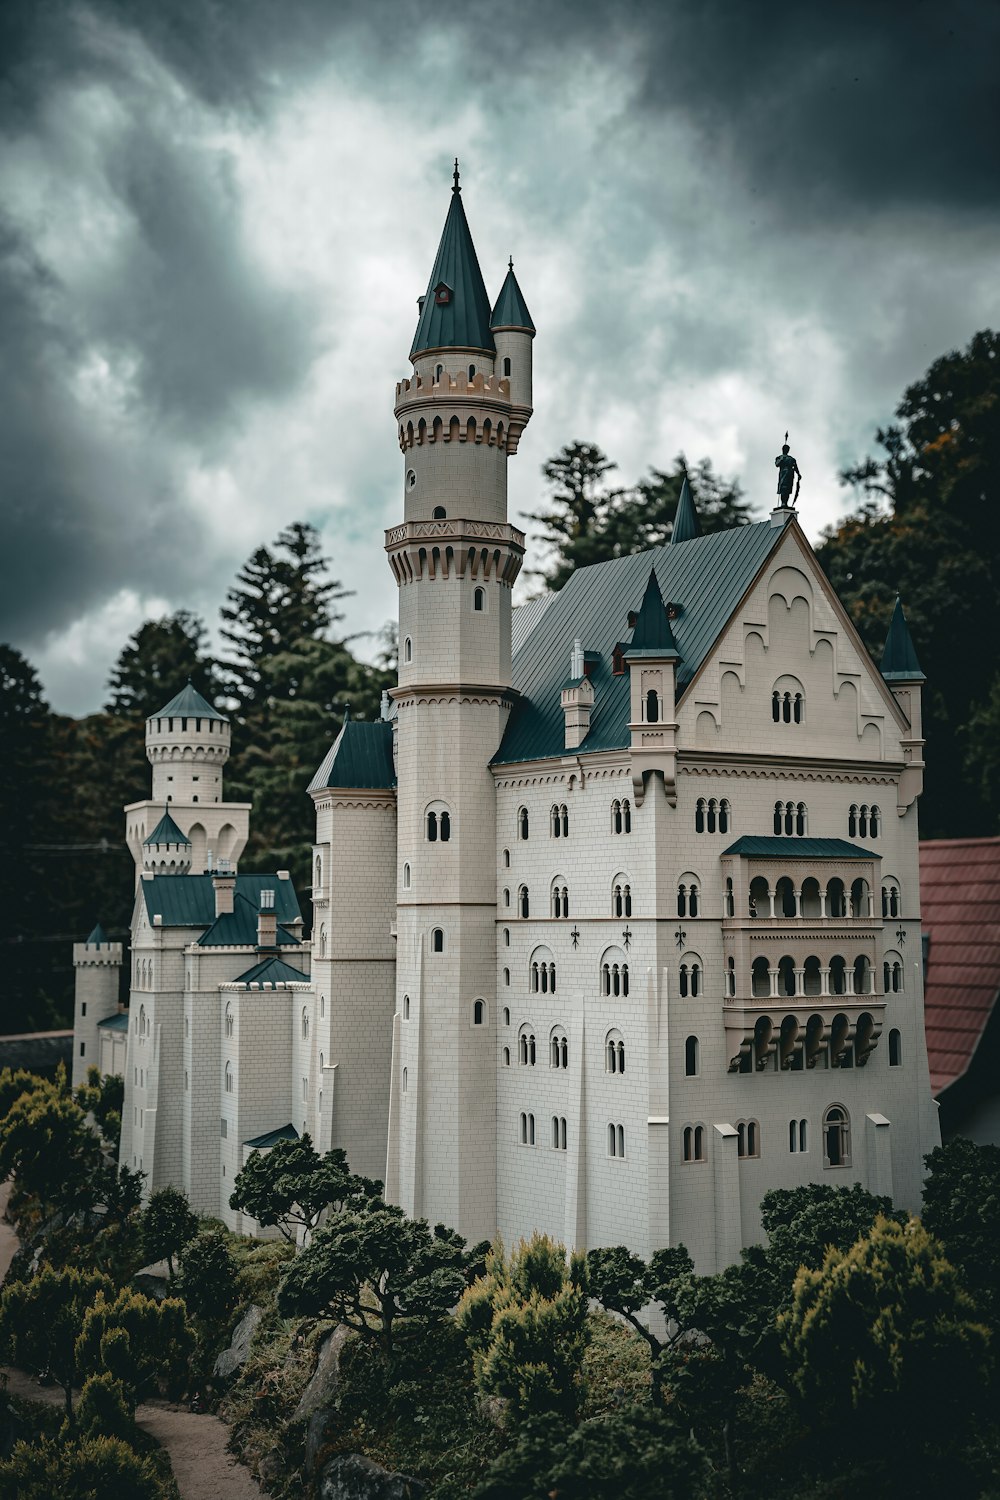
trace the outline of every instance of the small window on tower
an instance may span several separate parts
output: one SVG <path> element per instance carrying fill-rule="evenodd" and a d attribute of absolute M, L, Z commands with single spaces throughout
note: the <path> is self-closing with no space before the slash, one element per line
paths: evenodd
<path fill-rule="evenodd" d="M 438 520 L 446 518 L 446 509 L 442 506 L 435 506 L 432 514 L 432 518 Z"/>
<path fill-rule="evenodd" d="M 509 378 L 511 375 L 511 360 L 509 357 L 505 357 L 503 363 L 503 373 L 504 377 Z"/>
<path fill-rule="evenodd" d="M 436 305 L 443 306 L 450 303 L 452 293 L 450 288 L 446 283 L 441 282 L 434 288 Z"/>
<path fill-rule="evenodd" d="M 483 613 L 485 601 L 485 592 L 483 588 L 477 587 L 474 592 L 474 611 Z"/>

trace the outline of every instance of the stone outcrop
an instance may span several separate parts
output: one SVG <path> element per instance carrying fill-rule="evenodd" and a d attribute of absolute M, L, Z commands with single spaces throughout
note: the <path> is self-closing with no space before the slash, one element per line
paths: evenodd
<path fill-rule="evenodd" d="M 339 1384 L 339 1363 L 342 1350 L 351 1330 L 342 1324 L 325 1337 L 320 1346 L 316 1368 L 304 1390 L 292 1418 L 292 1422 L 309 1419 L 320 1407 L 330 1407 L 334 1402 Z"/>
<path fill-rule="evenodd" d="M 263 1315 L 263 1308 L 252 1304 L 234 1330 L 230 1346 L 221 1352 L 216 1359 L 213 1373 L 218 1377 L 229 1379 L 238 1371 L 247 1360 L 253 1338 Z"/>
<path fill-rule="evenodd" d="M 361 1455 L 353 1454 L 337 1454 L 324 1468 L 318 1487 L 319 1500 L 422 1500 L 427 1488 L 412 1477 L 390 1472 Z"/>

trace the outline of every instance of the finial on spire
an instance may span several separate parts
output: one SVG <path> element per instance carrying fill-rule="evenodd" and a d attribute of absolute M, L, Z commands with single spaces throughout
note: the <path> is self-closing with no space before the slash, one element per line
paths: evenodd
<path fill-rule="evenodd" d="M 513 265 L 512 254 L 509 258 L 509 271 L 513 273 Z"/>
<path fill-rule="evenodd" d="M 460 178 L 458 158 L 456 157 L 454 161 L 453 184 L 453 193 L 461 193 L 460 182 Z"/>

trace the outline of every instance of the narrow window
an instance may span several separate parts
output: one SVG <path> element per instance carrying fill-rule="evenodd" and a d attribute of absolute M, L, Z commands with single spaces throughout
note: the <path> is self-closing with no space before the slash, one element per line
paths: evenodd
<path fill-rule="evenodd" d="M 536 1142 L 535 1137 L 535 1118 L 533 1113 L 528 1113 L 528 1141 L 529 1145 L 534 1146 Z"/>
<path fill-rule="evenodd" d="M 624 831 L 626 834 L 631 832 L 631 808 L 629 800 L 625 799 L 622 803 L 622 812 Z"/>
<path fill-rule="evenodd" d="M 404 639 L 404 649 L 403 654 L 405 663 L 411 663 L 413 655 L 412 640 L 409 636 Z"/>
<path fill-rule="evenodd" d="M 503 1023 L 506 1027 L 510 1025 L 510 1008 L 505 1006 L 503 1009 Z M 509 982 L 509 971 L 505 970 L 505 974 L 508 979 L 504 982 Z"/>
<path fill-rule="evenodd" d="M 701 833 L 705 832 L 706 824 L 705 820 L 706 804 L 705 799 L 699 798 L 696 805 L 695 820 L 695 832 Z"/>
<path fill-rule="evenodd" d="M 473 1013 L 473 1024 L 477 1026 L 483 1025 L 485 1017 L 485 1006 L 483 1000 L 478 999 L 474 1002 Z"/>
<path fill-rule="evenodd" d="M 566 805 L 562 805 L 560 811 L 560 818 L 562 835 L 564 838 L 568 837 L 568 809 Z"/>
<path fill-rule="evenodd" d="M 879 836 L 880 826 L 880 811 L 877 806 L 873 806 L 870 811 L 869 826 L 869 831 L 870 837 L 875 838 Z"/>
<path fill-rule="evenodd" d="M 468 377 L 470 381 L 474 379 L 476 372 L 476 367 L 473 363 L 468 366 Z"/>
<path fill-rule="evenodd" d="M 800 802 L 797 806 L 796 813 L 796 835 L 804 838 L 806 831 L 806 822 L 807 812 L 805 804 Z"/>
<path fill-rule="evenodd" d="M 522 1146 L 528 1144 L 527 1119 L 527 1115 L 523 1111 L 520 1115 L 520 1137 Z"/>
<path fill-rule="evenodd" d="M 529 836 L 529 818 L 527 809 L 523 807 L 519 810 L 518 819 L 518 835 L 521 840 L 527 840 Z"/>
<path fill-rule="evenodd" d="M 510 852 L 508 848 L 503 849 L 503 864 L 504 868 L 510 868 Z"/>
<path fill-rule="evenodd" d="M 648 723 L 657 723 L 659 719 L 658 695 L 655 689 L 650 689 L 646 695 L 646 719 Z"/>
<path fill-rule="evenodd" d="M 437 841 L 438 835 L 438 819 L 436 811 L 430 811 L 427 815 L 427 837 L 428 841 L 433 842 Z"/>
<path fill-rule="evenodd" d="M 612 814 L 613 832 L 620 835 L 623 831 L 622 809 L 620 801 L 617 800 L 612 803 Z"/>
<path fill-rule="evenodd" d="M 889 1032 L 889 1066 L 898 1068 L 901 1064 L 901 1034 L 899 1030 L 894 1028 Z"/>
<path fill-rule="evenodd" d="M 522 886 L 519 892 L 519 908 L 521 919 L 527 919 L 529 916 L 530 905 L 528 887 Z"/>
<path fill-rule="evenodd" d="M 824 1117 L 824 1164 L 829 1167 L 850 1166 L 850 1131 L 849 1120 L 846 1110 L 837 1104 L 829 1108 Z"/>
<path fill-rule="evenodd" d="M 404 863 L 403 870 L 403 889 L 410 889 L 411 883 L 411 868 L 409 863 Z"/>
<path fill-rule="evenodd" d="M 793 721 L 798 724 L 802 722 L 803 716 L 803 698 L 801 693 L 795 693 L 793 703 Z"/>
<path fill-rule="evenodd" d="M 474 591 L 474 611 L 483 613 L 485 601 L 485 593 L 482 587 L 477 587 Z"/>
<path fill-rule="evenodd" d="M 503 374 L 505 378 L 509 378 L 511 375 L 511 357 L 505 357 L 503 361 Z"/>
<path fill-rule="evenodd" d="M 856 805 L 851 805 L 848 818 L 848 827 L 849 837 L 856 837 L 858 829 L 858 809 Z"/>
<path fill-rule="evenodd" d="M 432 519 L 444 519 L 448 516 L 445 507 L 439 505 L 434 507 L 432 515 Z"/>
<path fill-rule="evenodd" d="M 685 1044 L 685 1075 L 689 1077 L 697 1076 L 698 1068 L 698 1038 L 692 1035 L 687 1037 Z"/>
<path fill-rule="evenodd" d="M 410 999 L 409 995 L 404 995 L 403 1000 L 403 1017 L 404 1021 L 409 1021 L 410 1017 Z"/>
<path fill-rule="evenodd" d="M 616 1126 L 617 1144 L 617 1154 L 619 1158 L 625 1158 L 625 1136 L 624 1127 L 621 1123 Z"/>
<path fill-rule="evenodd" d="M 432 934 L 432 951 L 435 953 L 443 953 L 444 949 L 444 935 L 443 930 L 439 928 L 434 928 Z"/>
<path fill-rule="evenodd" d="M 773 722 L 778 723 L 780 720 L 780 694 L 776 689 L 772 694 L 772 716 Z"/>
<path fill-rule="evenodd" d="M 440 813 L 439 825 L 440 829 L 440 838 L 442 842 L 446 842 L 450 840 L 450 814 L 445 810 Z"/>
<path fill-rule="evenodd" d="M 504 1045 L 503 1052 L 503 1064 L 505 1067 L 509 1067 L 511 1061 L 510 1048 Z"/>
<path fill-rule="evenodd" d="M 608 1128 L 608 1155 L 612 1158 L 616 1156 L 616 1151 L 617 1143 L 615 1127 L 613 1123 L 609 1123 Z"/>

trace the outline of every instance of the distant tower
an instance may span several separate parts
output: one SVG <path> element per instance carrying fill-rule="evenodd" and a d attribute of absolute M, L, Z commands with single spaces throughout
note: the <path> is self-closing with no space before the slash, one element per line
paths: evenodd
<path fill-rule="evenodd" d="M 143 871 L 165 874 L 203 873 L 220 860 L 235 864 L 248 838 L 250 804 L 223 802 L 223 767 L 230 754 L 231 730 L 229 720 L 209 703 L 189 682 L 171 701 L 146 721 L 146 753 L 152 767 L 152 798 L 126 807 L 127 844 L 135 860 L 137 882 Z"/>
<path fill-rule="evenodd" d="M 511 591 L 523 560 L 524 536 L 507 521 L 507 463 L 531 414 L 531 342 L 535 331 L 511 267 L 492 313 L 462 203 L 456 163 L 455 187 L 411 349 L 414 376 L 397 385 L 395 412 L 404 464 L 404 522 L 386 532 L 386 549 L 399 589 L 398 781 L 397 976 L 398 1042 L 395 1055 L 386 1187 L 408 1212 L 449 1223 L 474 1240 L 496 1230 L 495 1125 L 496 932 L 495 791 L 489 765 L 500 743 L 511 705 Z"/>
<path fill-rule="evenodd" d="M 100 1066 L 98 1023 L 117 1013 L 119 994 L 119 976 L 123 952 L 122 943 L 111 943 L 98 922 L 85 942 L 73 944 L 73 961 L 76 972 L 75 981 L 74 1046 L 71 1082 L 74 1087 L 85 1080 L 89 1066 Z"/>

